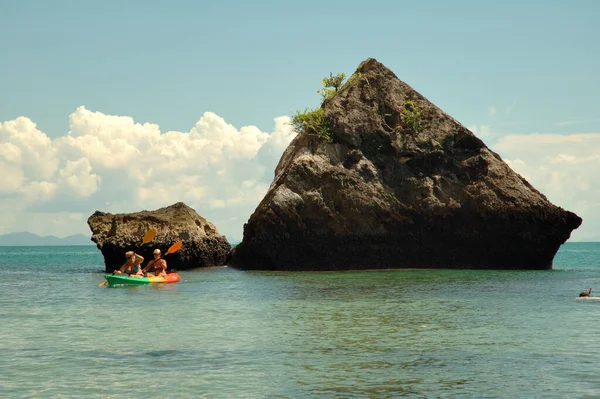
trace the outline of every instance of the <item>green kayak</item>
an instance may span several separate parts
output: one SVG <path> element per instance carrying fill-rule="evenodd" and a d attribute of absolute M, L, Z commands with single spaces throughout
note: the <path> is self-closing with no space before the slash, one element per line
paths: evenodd
<path fill-rule="evenodd" d="M 161 276 L 141 277 L 132 277 L 121 275 L 115 275 L 109 274 L 105 275 L 108 285 L 112 286 L 117 285 L 142 285 L 154 283 L 175 283 L 180 281 L 180 276 L 176 273 L 168 273 L 165 277 Z"/>

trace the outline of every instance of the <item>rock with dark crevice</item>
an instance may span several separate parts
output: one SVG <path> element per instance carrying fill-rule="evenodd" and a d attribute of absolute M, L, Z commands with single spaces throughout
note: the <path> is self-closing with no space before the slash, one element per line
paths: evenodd
<path fill-rule="evenodd" d="M 300 132 L 285 151 L 275 171 L 275 178 L 269 190 L 244 227 L 244 239 L 232 252 L 229 264 L 240 269 L 286 270 L 330 270 L 402 268 L 545 269 L 551 269 L 555 253 L 582 221 L 578 215 L 551 204 L 547 198 L 513 170 L 470 131 L 395 76 L 393 72 L 373 58 L 362 63 L 346 84 L 330 99 L 322 105 L 333 135 L 331 140 L 308 131 Z"/>
<path fill-rule="evenodd" d="M 125 261 L 125 252 L 133 250 L 145 258 L 144 265 L 153 258 L 152 252 L 156 248 L 161 249 L 162 253 L 166 254 L 169 248 L 178 241 L 182 241 L 182 247 L 174 253 L 165 256 L 169 270 L 183 270 L 201 267 L 224 265 L 231 247 L 225 236 L 220 235 L 216 227 L 201 216 L 193 209 L 180 202 L 173 205 L 152 211 L 143 211 L 134 213 L 114 214 L 97 211 L 88 218 L 87 222 L 92 232 L 92 240 L 101 251 L 104 257 L 106 272 L 111 272 L 120 267 Z M 142 246 L 143 237 L 153 228 L 157 230 L 153 240 Z"/>

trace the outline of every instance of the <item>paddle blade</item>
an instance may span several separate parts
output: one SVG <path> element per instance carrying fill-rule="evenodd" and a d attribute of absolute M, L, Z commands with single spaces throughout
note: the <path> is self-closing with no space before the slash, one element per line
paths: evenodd
<path fill-rule="evenodd" d="M 99 286 L 104 286 L 109 282 L 107 280 L 99 284 Z"/>
<path fill-rule="evenodd" d="M 178 251 L 182 246 L 182 242 L 180 241 L 179 241 L 170 246 L 166 254 L 165 255 L 171 254 Z"/>
<path fill-rule="evenodd" d="M 156 235 L 157 232 L 155 228 L 152 228 L 147 232 L 143 238 L 142 245 L 146 244 L 151 241 L 153 240 Z"/>

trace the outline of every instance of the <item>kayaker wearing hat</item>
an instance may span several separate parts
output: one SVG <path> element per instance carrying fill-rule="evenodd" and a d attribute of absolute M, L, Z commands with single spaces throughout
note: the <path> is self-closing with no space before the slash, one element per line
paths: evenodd
<path fill-rule="evenodd" d="M 167 262 L 161 258 L 161 251 L 157 247 L 153 252 L 154 259 L 150 261 L 143 271 L 146 271 L 152 267 L 154 271 L 146 273 L 146 276 L 166 276 Z"/>
<path fill-rule="evenodd" d="M 133 251 L 129 251 L 125 254 L 127 262 L 121 266 L 120 270 L 115 270 L 113 274 L 127 274 L 132 277 L 139 276 L 143 276 L 141 269 L 141 263 L 145 260 L 141 255 L 137 254 Z"/>

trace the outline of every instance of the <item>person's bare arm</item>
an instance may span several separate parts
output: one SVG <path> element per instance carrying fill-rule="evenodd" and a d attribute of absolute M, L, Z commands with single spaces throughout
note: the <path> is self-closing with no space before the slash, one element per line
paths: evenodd
<path fill-rule="evenodd" d="M 121 267 L 113 272 L 113 274 L 121 274 L 125 273 L 125 271 L 127 267 L 127 263 L 124 263 Z"/>
<path fill-rule="evenodd" d="M 144 273 L 148 271 L 154 264 L 156 261 L 157 260 L 152 260 L 148 262 L 148 263 L 142 270 Z"/>

